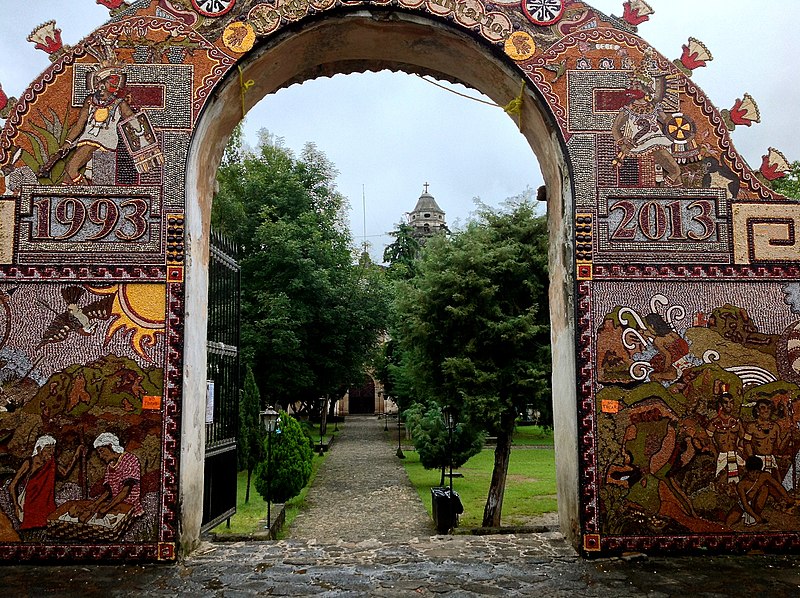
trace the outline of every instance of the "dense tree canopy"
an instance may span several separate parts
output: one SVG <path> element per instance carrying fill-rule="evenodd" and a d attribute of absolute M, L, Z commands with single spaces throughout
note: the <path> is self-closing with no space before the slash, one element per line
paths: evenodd
<path fill-rule="evenodd" d="M 212 224 L 241 247 L 242 334 L 241 338 L 243 361 L 252 365 L 261 396 L 269 404 L 287 405 L 297 401 L 310 401 L 324 395 L 338 398 L 350 383 L 363 377 L 363 369 L 383 330 L 388 298 L 380 269 L 354 264 L 355 255 L 346 219 L 347 200 L 335 189 L 335 168 L 313 144 L 307 144 L 298 159 L 264 132 L 256 152 L 243 148 L 239 131 L 232 136 L 218 174 L 219 188 L 212 210 Z"/>
<path fill-rule="evenodd" d="M 549 311 L 548 307 L 547 228 L 545 219 L 534 214 L 533 203 L 523 199 L 505 213 L 482 208 L 479 219 L 451 237 L 435 237 L 429 241 L 418 265 L 420 274 L 401 285 L 396 297 L 397 325 L 396 337 L 402 352 L 400 362 L 406 370 L 404 377 L 441 405 L 455 406 L 461 413 L 461 419 L 471 421 L 497 437 L 494 471 L 484 514 L 484 526 L 499 526 L 512 434 L 517 417 L 530 403 L 545 414 L 545 419 L 551 421 Z"/>

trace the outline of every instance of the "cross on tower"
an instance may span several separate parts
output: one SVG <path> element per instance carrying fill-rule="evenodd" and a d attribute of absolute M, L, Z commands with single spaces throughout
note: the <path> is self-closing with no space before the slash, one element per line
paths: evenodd
<path fill-rule="evenodd" d="M 428 189 L 429 185 L 426 181 L 426 183 L 424 183 L 424 192 L 427 193 L 428 193 Z"/>

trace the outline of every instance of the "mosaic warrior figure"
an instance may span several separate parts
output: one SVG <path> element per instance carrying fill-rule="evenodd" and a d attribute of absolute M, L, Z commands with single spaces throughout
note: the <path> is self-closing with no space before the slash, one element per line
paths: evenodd
<path fill-rule="evenodd" d="M 740 482 L 740 469 L 745 463 L 739 451 L 739 440 L 743 435 L 742 425 L 739 419 L 733 415 L 733 396 L 724 387 L 718 401 L 718 414 L 710 421 L 706 431 L 711 438 L 718 452 L 715 476 L 718 477 L 725 472 L 728 485 Z"/>
<path fill-rule="evenodd" d="M 740 521 L 749 526 L 766 523 L 767 521 L 763 514 L 768 498 L 772 497 L 776 501 L 783 504 L 783 509 L 787 511 L 798 504 L 800 500 L 793 500 L 786 491 L 768 472 L 764 471 L 765 465 L 758 456 L 749 456 L 746 461 L 744 473 L 741 480 L 736 485 L 738 503 L 729 512 L 726 518 L 726 525 L 731 526 Z"/>
<path fill-rule="evenodd" d="M 67 184 L 91 184 L 92 174 L 92 158 L 96 151 L 116 152 L 120 140 L 119 131 L 120 124 L 125 121 L 139 139 L 146 134 L 138 119 L 127 120 L 134 116 L 134 111 L 124 97 L 127 77 L 123 70 L 123 65 L 117 61 L 113 47 L 107 42 L 100 40 L 96 46 L 87 46 L 87 50 L 98 58 L 99 66 L 85 75 L 88 94 L 82 105 L 77 121 L 71 128 L 64 144 L 41 169 L 40 175 L 49 173 L 56 161 L 68 155 L 65 168 Z"/>
<path fill-rule="evenodd" d="M 754 455 L 761 459 L 763 466 L 763 470 L 776 476 L 778 465 L 776 458 L 780 443 L 780 426 L 771 420 L 774 409 L 772 402 L 765 399 L 759 399 L 756 403 L 754 409 L 756 420 L 745 425 L 744 432 L 744 450 L 747 457 Z"/>
<path fill-rule="evenodd" d="M 612 126 L 612 134 L 620 150 L 615 163 L 628 156 L 652 155 L 656 163 L 663 168 L 666 174 L 666 184 L 673 187 L 682 185 L 680 167 L 670 151 L 673 141 L 663 133 L 662 127 L 668 118 L 661 105 L 666 89 L 666 82 L 663 74 L 657 73 L 649 65 L 646 57 L 632 73 L 630 86 L 626 94 L 628 101 L 619 111 Z"/>

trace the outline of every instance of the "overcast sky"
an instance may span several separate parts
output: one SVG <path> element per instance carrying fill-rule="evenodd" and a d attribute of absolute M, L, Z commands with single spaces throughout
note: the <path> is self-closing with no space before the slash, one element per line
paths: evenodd
<path fill-rule="evenodd" d="M 319 79 L 285 89 L 265 98 L 246 116 L 247 140 L 254 144 L 257 130 L 263 127 L 284 139 L 285 145 L 298 153 L 307 141 L 313 141 L 339 169 L 338 189 L 350 199 L 352 228 L 356 242 L 361 242 L 365 227 L 372 256 L 379 260 L 389 231 L 413 208 L 425 182 L 452 224 L 463 223 L 474 209 L 474 196 L 493 206 L 531 186 L 534 190 L 542 181 L 535 157 L 513 121 L 501 109 L 458 97 L 414 76 L 384 72 Z M 693 78 L 718 108 L 730 108 L 735 100 L 748 91 L 759 104 L 762 124 L 737 128 L 732 137 L 743 158 L 757 168 L 768 147 L 777 147 L 791 161 L 800 159 L 800 78 L 795 65 L 800 57 L 800 2 L 756 0 L 647 0 L 656 13 L 639 27 L 639 34 L 669 59 L 677 58 L 690 35 L 704 42 L 715 58 L 707 67 L 695 70 Z M 47 56 L 25 40 L 28 33 L 41 22 L 56 18 L 66 44 L 74 44 L 108 19 L 108 11 L 91 0 L 0 0 L 4 18 L 0 20 L 0 83 L 8 96 L 18 96 L 49 63 Z M 622 0 L 596 0 L 589 3 L 606 14 L 622 15 Z M 459 91 L 480 97 L 477 92 L 456 86 Z"/>

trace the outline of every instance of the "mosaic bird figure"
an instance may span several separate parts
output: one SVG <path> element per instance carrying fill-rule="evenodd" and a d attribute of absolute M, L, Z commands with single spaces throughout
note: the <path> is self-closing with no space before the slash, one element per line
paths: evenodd
<path fill-rule="evenodd" d="M 107 320 L 111 315 L 115 295 L 109 295 L 82 307 L 78 306 L 87 291 L 81 286 L 69 286 L 62 289 L 62 296 L 66 306 L 66 311 L 59 312 L 40 299 L 38 302 L 57 314 L 45 331 L 39 344 L 36 348 L 37 350 L 47 344 L 62 342 L 68 338 L 73 331 L 85 337 L 93 334 L 97 325 L 97 320 Z"/>
<path fill-rule="evenodd" d="M 559 79 L 565 74 L 567 65 L 567 60 L 565 59 L 558 63 L 548 63 L 544 65 L 544 68 L 554 73 L 554 77 L 551 79 L 551 83 L 555 83 Z"/>

